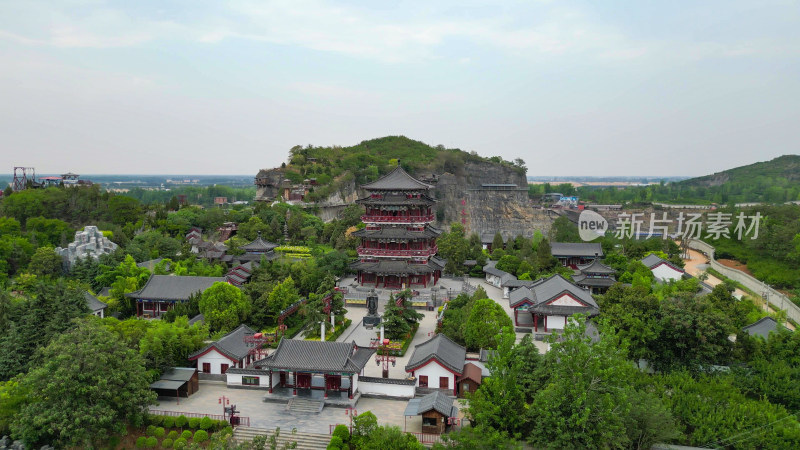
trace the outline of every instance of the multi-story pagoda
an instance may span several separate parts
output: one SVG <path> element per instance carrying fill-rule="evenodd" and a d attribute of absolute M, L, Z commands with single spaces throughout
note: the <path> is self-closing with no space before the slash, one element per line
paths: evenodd
<path fill-rule="evenodd" d="M 366 227 L 352 234 L 362 239 L 357 251 L 360 259 L 351 266 L 358 272 L 358 281 L 361 285 L 387 288 L 426 287 L 437 283 L 444 265 L 442 261 L 434 256 L 437 252 L 436 239 L 442 232 L 431 225 L 435 218 L 432 208 L 436 201 L 429 196 L 431 186 L 413 178 L 399 166 L 379 180 L 360 186 L 370 194 L 356 201 L 366 209 L 362 219 Z"/>

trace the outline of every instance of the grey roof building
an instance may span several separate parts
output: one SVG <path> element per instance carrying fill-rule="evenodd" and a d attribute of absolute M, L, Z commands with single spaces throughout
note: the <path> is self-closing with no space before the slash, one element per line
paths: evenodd
<path fill-rule="evenodd" d="M 225 277 L 206 277 L 163 275 L 152 275 L 142 289 L 124 295 L 127 297 L 136 299 L 137 305 L 137 316 L 159 317 L 177 302 L 186 302 L 192 295 L 201 293 L 217 282 L 227 282 Z"/>
<path fill-rule="evenodd" d="M 742 328 L 742 330 L 752 336 L 759 336 L 766 340 L 772 332 L 775 332 L 779 329 L 786 329 L 786 328 L 778 324 L 774 318 L 768 316 L 763 318 L 762 318 L 755 322 Z"/>
<path fill-rule="evenodd" d="M 572 276 L 574 283 L 594 294 L 601 294 L 608 290 L 609 287 L 616 283 L 615 275 L 616 271 L 612 268 L 600 262 L 599 259 L 595 259 L 588 264 L 578 265 L 574 275 Z"/>
<path fill-rule="evenodd" d="M 93 295 L 87 291 L 84 294 L 87 304 L 87 306 L 93 315 L 103 318 L 108 305 L 102 302 Z"/>
<path fill-rule="evenodd" d="M 384 190 L 393 191 L 416 190 L 425 190 L 432 189 L 433 186 L 422 182 L 412 177 L 399 165 L 393 170 L 374 182 L 361 185 L 364 190 Z"/>
<path fill-rule="evenodd" d="M 590 293 L 574 284 L 557 274 L 545 279 L 530 287 L 521 287 L 511 292 L 509 302 L 515 313 L 515 324 L 519 326 L 533 326 L 538 329 L 538 317 L 545 318 L 549 316 L 558 317 L 559 326 L 563 327 L 566 323 L 563 318 L 576 314 L 584 314 L 591 316 L 599 314 L 599 307 Z M 531 313 L 529 317 L 526 313 Z"/>
<path fill-rule="evenodd" d="M 239 362 L 245 359 L 249 353 L 250 349 L 245 342 L 245 336 L 252 336 L 256 332 L 246 325 L 244 323 L 215 342 L 208 345 L 202 349 L 189 355 L 188 358 L 191 361 L 195 361 L 201 356 L 206 354 L 213 350 L 227 357 L 233 361 Z"/>
<path fill-rule="evenodd" d="M 248 253 L 265 253 L 271 251 L 279 245 L 277 244 L 263 240 L 261 236 L 261 232 L 258 232 L 257 238 L 251 242 L 240 247 L 240 249 Z"/>
<path fill-rule="evenodd" d="M 441 365 L 460 375 L 462 375 L 466 357 L 466 348 L 459 345 L 443 334 L 440 333 L 429 340 L 415 346 L 413 353 L 408 363 L 405 368 L 406 372 L 411 372 L 423 366 L 432 360 L 436 360 Z"/>
<path fill-rule="evenodd" d="M 265 369 L 322 373 L 355 374 L 361 371 L 374 353 L 374 349 L 359 347 L 353 342 L 308 341 L 304 340 L 282 339 L 276 350 L 264 359 L 254 362 L 253 366 L 257 369 Z"/>
<path fill-rule="evenodd" d="M 573 243 L 551 242 L 551 254 L 557 258 L 582 258 L 584 259 L 600 257 L 604 256 L 601 244 L 597 243 Z"/>

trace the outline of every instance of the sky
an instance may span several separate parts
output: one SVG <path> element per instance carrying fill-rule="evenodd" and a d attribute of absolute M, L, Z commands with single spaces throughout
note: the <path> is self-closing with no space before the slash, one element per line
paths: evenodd
<path fill-rule="evenodd" d="M 529 175 L 659 176 L 700 175 L 800 151 L 800 0 L 628 1 L 492 1 L 452 0 L 422 1 L 204 1 L 0 0 L 0 173 L 9 173 L 14 166 L 34 166 L 38 173 L 250 174 L 282 163 L 293 145 L 349 145 L 386 135 L 402 135 L 431 144 L 526 161 Z"/>

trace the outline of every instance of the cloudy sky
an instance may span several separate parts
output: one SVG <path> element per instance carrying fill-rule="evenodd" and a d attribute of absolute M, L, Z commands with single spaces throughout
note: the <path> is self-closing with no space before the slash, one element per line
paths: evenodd
<path fill-rule="evenodd" d="M 432 144 L 526 160 L 530 175 L 698 175 L 800 151 L 800 2 L 791 0 L 627 1 L 352 1 L 298 0 L 276 1 L 202 1 L 0 0 L 0 172 L 9 173 L 14 165 L 36 166 L 37 172 L 215 174 L 254 174 L 259 168 L 280 165 L 293 145 L 350 145 L 376 137 L 400 134 Z"/>

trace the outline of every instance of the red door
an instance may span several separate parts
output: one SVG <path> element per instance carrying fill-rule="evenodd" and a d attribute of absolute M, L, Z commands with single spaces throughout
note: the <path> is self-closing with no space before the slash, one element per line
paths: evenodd
<path fill-rule="evenodd" d="M 439 388 L 442 389 L 448 389 L 449 387 L 449 378 L 447 377 L 440 377 Z"/>
<path fill-rule="evenodd" d="M 428 377 L 423 375 L 422 374 L 419 378 L 419 386 L 422 387 L 428 387 Z"/>
<path fill-rule="evenodd" d="M 281 371 L 280 374 L 280 386 L 285 386 L 286 384 L 287 373 L 283 371 Z"/>
<path fill-rule="evenodd" d="M 205 373 L 210 373 L 211 371 L 211 367 L 210 363 L 203 363 L 202 366 L 202 372 Z"/>
<path fill-rule="evenodd" d="M 312 377 L 310 373 L 298 373 L 297 376 L 297 387 L 302 388 L 310 388 L 311 386 L 311 379 Z"/>
<path fill-rule="evenodd" d="M 341 385 L 341 376 L 335 375 L 328 375 L 327 379 L 326 380 L 326 389 L 329 390 L 339 390 Z"/>
<path fill-rule="evenodd" d="M 225 374 L 228 369 L 229 365 L 227 364 L 221 364 L 221 374 Z"/>

